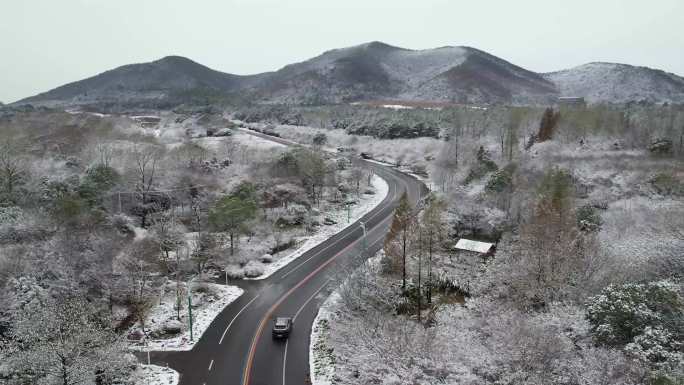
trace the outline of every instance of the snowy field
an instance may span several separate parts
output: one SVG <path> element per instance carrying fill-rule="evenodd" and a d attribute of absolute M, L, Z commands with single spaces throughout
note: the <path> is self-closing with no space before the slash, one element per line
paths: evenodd
<path fill-rule="evenodd" d="M 260 151 L 267 151 L 275 148 L 282 149 L 286 147 L 285 145 L 253 135 L 238 129 L 239 130 L 232 130 L 233 134 L 230 138 L 236 143 L 240 145 L 246 146 L 252 149 Z M 196 142 L 206 148 L 212 150 L 220 150 L 220 146 L 225 142 L 225 137 L 207 137 L 198 139 L 197 138 Z"/>
<path fill-rule="evenodd" d="M 134 385 L 176 385 L 179 381 L 179 373 L 172 369 L 155 365 L 140 365 L 133 374 L 132 379 Z"/>
<path fill-rule="evenodd" d="M 218 314 L 227 306 L 243 294 L 243 290 L 238 287 L 207 283 L 203 283 L 199 285 L 193 285 L 192 306 L 193 326 L 193 341 L 190 341 L 190 333 L 188 327 L 187 300 L 184 299 L 181 310 L 181 321 L 176 320 L 177 313 L 175 307 L 176 302 L 175 287 L 175 282 L 169 280 L 160 303 L 153 307 L 146 321 L 146 328 L 148 332 L 165 328 L 169 325 L 181 328 L 181 332 L 173 337 L 166 339 L 147 338 L 144 342 L 134 344 L 133 349 L 144 351 L 184 351 L 191 350 Z M 129 330 L 134 333 L 142 328 L 138 322 Z M 202 289 L 198 289 L 201 285 Z"/>

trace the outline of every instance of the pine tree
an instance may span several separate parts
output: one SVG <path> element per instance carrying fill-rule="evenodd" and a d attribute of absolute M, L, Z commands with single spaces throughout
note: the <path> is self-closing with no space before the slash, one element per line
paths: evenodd
<path fill-rule="evenodd" d="M 547 141 L 552 139 L 556 126 L 560 118 L 560 113 L 555 111 L 551 108 L 547 108 L 544 112 L 541 120 L 539 129 L 537 137 L 537 142 L 542 142 Z"/>

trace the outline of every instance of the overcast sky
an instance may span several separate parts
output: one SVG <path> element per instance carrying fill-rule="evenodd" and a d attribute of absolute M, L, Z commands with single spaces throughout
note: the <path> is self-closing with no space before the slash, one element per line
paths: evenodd
<path fill-rule="evenodd" d="M 653 67 L 684 75 L 684 0 L 678 0 L 477 0 L 187 0 L 0 0 L 0 101 L 10 102 L 128 63 L 150 61 L 172 54 L 185 56 L 215 69 L 236 74 L 250 74 L 277 69 L 289 63 L 305 60 L 328 50 L 376 40 L 407 48 L 419 49 L 450 45 L 468 45 L 484 50 L 531 70 L 542 72 L 557 70 L 593 61 L 610 61 Z"/>

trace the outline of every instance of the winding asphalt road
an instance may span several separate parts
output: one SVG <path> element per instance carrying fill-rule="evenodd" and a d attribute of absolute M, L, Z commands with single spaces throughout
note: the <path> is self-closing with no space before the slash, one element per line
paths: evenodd
<path fill-rule="evenodd" d="M 150 357 L 153 364 L 171 367 L 180 373 L 180 385 L 300 385 L 309 383 L 309 343 L 312 325 L 320 305 L 339 281 L 338 277 L 342 266 L 361 263 L 364 243 L 369 251 L 364 255 L 371 255 L 381 248 L 390 224 L 395 206 L 404 191 L 408 193 L 411 201 L 416 203 L 427 191 L 424 185 L 415 179 L 388 167 L 371 162 L 364 163 L 389 184 L 388 196 L 374 209 L 357 222 L 296 259 L 267 279 L 258 281 L 234 281 L 229 283 L 244 288 L 244 294 L 224 309 L 215 319 L 191 351 L 185 352 L 151 352 Z M 294 316 L 294 328 L 288 340 L 279 342 L 271 338 L 272 319 L 277 316 Z M 254 135 L 288 145 L 293 144 L 285 140 L 250 132 Z M 364 222 L 367 232 L 365 242 L 359 222 Z"/>

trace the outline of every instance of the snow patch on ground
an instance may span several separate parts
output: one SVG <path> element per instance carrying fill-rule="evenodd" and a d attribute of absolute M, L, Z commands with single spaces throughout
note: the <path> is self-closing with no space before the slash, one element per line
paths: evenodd
<path fill-rule="evenodd" d="M 193 304 L 192 312 L 193 322 L 193 341 L 190 341 L 190 333 L 188 328 L 187 299 L 184 298 L 181 311 L 181 318 L 182 332 L 172 338 L 166 339 L 148 339 L 134 346 L 134 349 L 144 351 L 186 351 L 191 350 L 196 342 L 200 339 L 211 323 L 223 309 L 243 294 L 243 290 L 235 286 L 228 286 L 210 283 L 200 283 L 203 288 L 201 293 L 197 291 L 197 286 L 192 284 L 193 294 L 192 298 Z M 147 317 L 146 324 L 147 329 L 163 326 L 165 323 L 176 320 L 176 311 L 175 307 L 176 301 L 175 282 L 169 281 L 165 288 L 165 292 L 160 301 L 152 309 Z M 130 331 L 140 330 L 140 326 L 137 322 Z"/>
<path fill-rule="evenodd" d="M 155 365 L 140 365 L 133 374 L 132 378 L 134 385 L 175 385 L 179 383 L 179 373 L 172 369 Z"/>
<path fill-rule="evenodd" d="M 340 298 L 339 293 L 335 290 L 326 300 L 321 306 L 317 315 L 313 322 L 309 348 L 309 361 L 310 379 L 312 385 L 332 385 L 333 383 L 335 364 L 331 349 L 328 343 L 332 308 L 336 305 Z"/>
<path fill-rule="evenodd" d="M 275 148 L 282 148 L 287 147 L 283 144 L 266 139 L 237 130 L 233 136 L 233 140 L 240 144 L 259 150 L 269 150 Z"/>
<path fill-rule="evenodd" d="M 280 269 L 334 235 L 344 230 L 376 207 L 384 200 L 388 193 L 389 187 L 386 181 L 377 175 L 373 175 L 371 183 L 376 193 L 372 195 L 362 194 L 360 199 L 360 203 L 351 207 L 350 218 L 348 222 L 347 217 L 347 211 L 343 209 L 325 213 L 325 216 L 333 220 L 338 223 L 327 226 L 322 226 L 317 233 L 311 236 L 307 237 L 305 242 L 294 252 L 277 260 L 272 263 L 263 265 L 264 273 L 258 277 L 250 279 L 262 280 L 267 278 Z"/>

